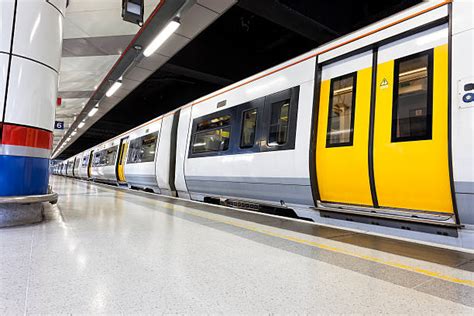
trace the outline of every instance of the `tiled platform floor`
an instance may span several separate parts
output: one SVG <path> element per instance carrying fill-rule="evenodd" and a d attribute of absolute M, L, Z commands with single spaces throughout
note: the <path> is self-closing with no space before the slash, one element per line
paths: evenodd
<path fill-rule="evenodd" d="M 57 206 L 47 205 L 45 222 L 37 225 L 0 229 L 0 314 L 103 313 L 247 313 L 294 313 L 323 314 L 344 313 L 443 314 L 474 314 L 474 256 L 461 253 L 405 243 L 256 214 L 144 194 L 136 194 L 70 179 L 52 177 L 53 188 L 61 195 Z"/>

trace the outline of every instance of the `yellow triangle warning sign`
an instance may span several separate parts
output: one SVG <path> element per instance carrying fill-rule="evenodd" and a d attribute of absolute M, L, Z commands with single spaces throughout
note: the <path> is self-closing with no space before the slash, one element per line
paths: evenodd
<path fill-rule="evenodd" d="M 382 89 L 387 88 L 389 84 L 387 79 L 385 78 L 381 81 L 380 85 L 380 89 L 381 87 Z"/>

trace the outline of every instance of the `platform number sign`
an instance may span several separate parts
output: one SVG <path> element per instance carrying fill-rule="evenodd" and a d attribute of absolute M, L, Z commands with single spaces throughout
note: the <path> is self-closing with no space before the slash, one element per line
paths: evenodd
<path fill-rule="evenodd" d="M 64 128 L 64 121 L 55 121 L 55 126 L 54 128 L 59 130 L 63 130 Z"/>

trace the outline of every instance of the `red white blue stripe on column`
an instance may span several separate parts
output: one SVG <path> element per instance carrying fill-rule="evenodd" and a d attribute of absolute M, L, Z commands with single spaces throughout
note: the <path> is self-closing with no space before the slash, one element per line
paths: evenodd
<path fill-rule="evenodd" d="M 16 125 L 12 124 L 0 124 L 0 196 L 22 196 L 29 195 L 46 194 L 48 189 L 49 169 L 49 159 L 51 151 L 52 141 L 52 132 L 36 128 Z"/>

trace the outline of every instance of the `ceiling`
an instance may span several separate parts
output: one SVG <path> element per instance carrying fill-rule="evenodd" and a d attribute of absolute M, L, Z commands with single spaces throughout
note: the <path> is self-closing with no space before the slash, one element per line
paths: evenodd
<path fill-rule="evenodd" d="M 421 2 L 417 0 L 353 1 L 334 0 L 330 1 L 296 0 L 240 0 L 214 22 L 165 62 L 132 91 L 123 96 L 122 100 L 90 127 L 77 139 L 60 153 L 58 159 L 65 159 L 95 145 L 197 98 L 310 50 L 322 44 Z M 74 112 L 81 109 L 81 102 L 85 102 L 93 89 L 118 57 L 118 52 L 119 38 L 123 41 L 121 45 L 127 45 L 125 36 L 134 34 L 126 33 L 124 25 L 122 35 L 93 33 L 84 38 L 84 45 L 80 47 L 66 43 L 69 37 L 79 31 L 70 28 L 66 34 L 63 55 L 64 66 L 61 70 L 60 95 L 64 97 L 60 113 L 74 116 Z M 100 39 L 101 36 L 117 38 L 116 45 Z M 72 21 L 78 21 L 66 15 L 67 24 Z M 81 52 L 82 55 L 67 57 L 74 52 Z M 106 29 L 106 23 L 97 23 Z M 90 28 L 83 26 L 86 31 L 93 32 Z M 118 2 L 114 0 L 107 0 L 103 2 Z M 97 2 L 77 0 L 77 2 Z M 63 69 L 66 73 L 63 81 Z M 67 59 L 75 58 L 76 62 Z"/>
<path fill-rule="evenodd" d="M 56 108 L 56 120 L 65 122 L 65 130 L 54 130 L 53 148 L 73 121 L 75 117 L 82 109 L 98 85 L 104 78 L 138 30 L 139 26 L 123 21 L 121 17 L 121 0 L 70 0 L 64 22 L 64 37 L 61 64 L 58 96 L 62 98 L 62 104 Z M 144 11 L 145 17 L 149 16 L 160 0 L 146 0 Z"/>

